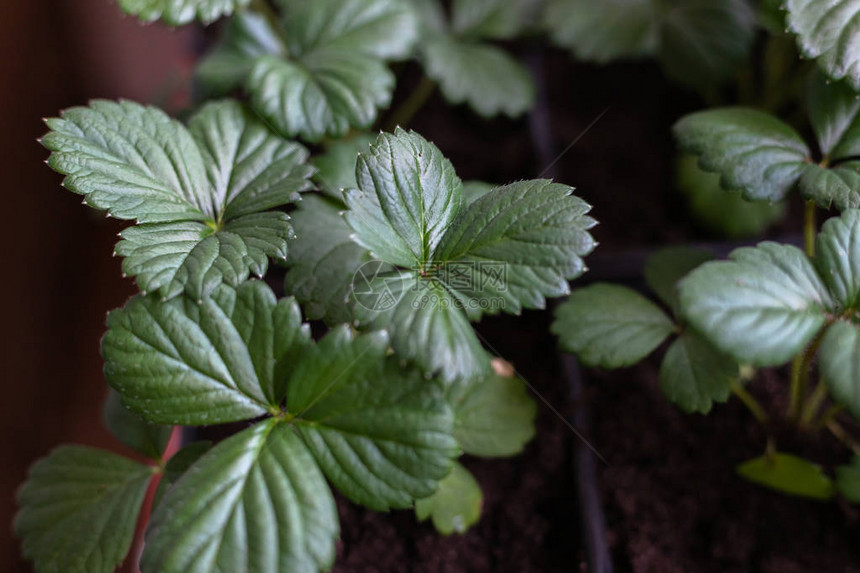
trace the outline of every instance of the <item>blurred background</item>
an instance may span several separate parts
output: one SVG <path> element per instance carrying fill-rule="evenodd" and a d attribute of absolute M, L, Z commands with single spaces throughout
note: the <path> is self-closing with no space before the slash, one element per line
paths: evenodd
<path fill-rule="evenodd" d="M 128 454 L 102 429 L 100 410 L 106 387 L 101 371 L 99 340 L 104 330 L 105 310 L 120 306 L 134 291 L 133 281 L 121 279 L 120 258 L 110 257 L 120 225 L 99 213 L 80 207 L 80 197 L 60 188 L 61 177 L 42 164 L 49 154 L 36 141 L 46 130 L 41 118 L 55 115 L 65 107 L 86 103 L 91 97 L 124 98 L 156 102 L 172 110 L 182 106 L 187 97 L 188 75 L 202 40 L 196 29 L 169 30 L 162 26 L 144 26 L 131 18 L 123 17 L 116 5 L 108 0 L 6 0 L 0 3 L 0 130 L 0 161 L 5 199 L 5 221 L 0 231 L 5 254 L 0 290 L 3 303 L 2 341 L 3 389 L 0 441 L 3 481 L 0 491 L 0 523 L 6 533 L 0 537 L 0 571 L 9 573 L 33 570 L 20 557 L 20 545 L 11 533 L 15 492 L 32 462 L 63 441 L 105 447 Z"/>

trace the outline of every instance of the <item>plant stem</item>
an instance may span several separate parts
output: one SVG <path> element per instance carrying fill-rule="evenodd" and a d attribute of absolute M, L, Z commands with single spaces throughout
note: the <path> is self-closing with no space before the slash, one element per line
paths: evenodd
<path fill-rule="evenodd" d="M 420 82 L 413 91 L 390 116 L 384 126 L 385 131 L 391 131 L 398 126 L 402 127 L 408 125 L 416 114 L 426 103 L 434 91 L 436 86 L 435 82 L 426 76 L 423 76 Z"/>
<path fill-rule="evenodd" d="M 805 349 L 800 355 L 796 356 L 792 362 L 791 374 L 790 401 L 787 416 L 790 421 L 798 422 L 806 400 L 809 375 L 811 364 L 817 353 L 827 328 L 822 330 Z"/>
<path fill-rule="evenodd" d="M 797 420 L 806 391 L 805 385 L 802 381 L 801 371 L 803 366 L 803 354 L 799 354 L 793 359 L 791 367 L 790 390 L 789 407 L 788 405 L 787 418 L 790 420 Z"/>
<path fill-rule="evenodd" d="M 818 384 L 809 399 L 803 406 L 800 417 L 800 423 L 801 427 L 809 427 L 819 410 L 827 395 L 827 387 L 823 380 L 820 379 Z"/>
<path fill-rule="evenodd" d="M 856 454 L 860 454 L 860 446 L 842 427 L 836 420 L 829 420 L 826 424 L 826 426 L 835 437 L 849 448 Z"/>
<path fill-rule="evenodd" d="M 815 238 L 817 229 L 816 220 L 816 206 L 814 200 L 808 200 L 805 205 L 804 232 L 804 242 L 806 254 L 810 257 L 813 257 L 815 253 Z"/>
<path fill-rule="evenodd" d="M 733 381 L 731 385 L 731 392 L 742 401 L 759 423 L 766 425 L 768 416 L 763 408 L 757 400 L 737 381 Z"/>
<path fill-rule="evenodd" d="M 841 412 L 845 406 L 838 404 L 832 406 L 824 412 L 816 423 L 814 427 L 816 431 L 826 427 L 829 422 L 834 419 L 837 414 Z"/>

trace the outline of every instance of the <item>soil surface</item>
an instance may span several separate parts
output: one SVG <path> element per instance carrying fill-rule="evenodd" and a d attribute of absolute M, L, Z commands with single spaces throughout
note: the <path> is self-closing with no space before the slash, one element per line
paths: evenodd
<path fill-rule="evenodd" d="M 645 573 L 860 573 L 860 511 L 845 504 L 805 501 L 780 495 L 744 482 L 734 474 L 734 465 L 763 452 L 765 434 L 739 402 L 717 405 L 710 416 L 684 415 L 665 401 L 656 385 L 659 356 L 633 369 L 612 373 L 586 371 L 594 426 L 590 438 L 609 463 L 598 469 L 615 571 Z M 578 194 L 594 205 L 593 214 L 601 223 L 594 231 L 601 254 L 687 241 L 715 240 L 695 228 L 674 188 L 674 149 L 669 128 L 678 117 L 703 105 L 697 98 L 667 84 L 655 66 L 645 63 L 599 68 L 572 63 L 563 53 L 549 52 L 545 62 L 555 148 L 561 151 L 578 139 L 557 162 L 558 180 L 576 186 Z M 463 459 L 485 490 L 482 520 L 463 536 L 441 537 L 429 523 L 417 523 L 410 510 L 378 515 L 339 499 L 342 533 L 335 573 L 563 572 L 586 571 L 570 452 L 577 438 L 557 415 L 540 400 L 536 438 L 521 456 L 505 460 Z M 452 161 L 462 178 L 501 183 L 540 175 L 546 166 L 537 165 L 525 120 L 483 120 L 461 108 L 450 109 L 437 95 L 409 126 L 435 142 Z M 477 327 L 501 356 L 513 362 L 525 380 L 563 416 L 573 408 L 549 330 L 549 313 L 529 311 L 522 316 L 487 319 Z M 783 450 L 805 455 L 830 467 L 847 461 L 847 451 L 829 437 L 817 441 L 790 434 L 779 439 Z M 778 372 L 752 383 L 751 391 L 778 411 L 784 406 L 784 387 Z M 768 237 L 797 231 L 799 205 L 793 204 L 787 221 L 769 230 Z M 396 99 L 402 99 L 415 82 L 414 70 L 406 69 Z M 602 118 L 585 130 L 603 112 Z"/>

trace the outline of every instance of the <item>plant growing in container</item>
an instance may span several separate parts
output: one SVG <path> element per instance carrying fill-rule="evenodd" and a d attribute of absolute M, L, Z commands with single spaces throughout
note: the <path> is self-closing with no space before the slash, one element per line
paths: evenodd
<path fill-rule="evenodd" d="M 414 6 L 393 0 L 280 0 L 275 6 L 246 0 L 142 3 L 122 0 L 120 6 L 144 20 L 162 19 L 168 23 L 208 22 L 237 10 L 220 43 L 197 71 L 203 93 L 223 98 L 200 105 L 184 124 L 158 109 L 131 102 L 97 100 L 48 120 L 42 144 L 51 152 L 48 165 L 65 176 L 63 185 L 106 214 L 130 222 L 116 247 L 125 274 L 134 277 L 141 292 L 109 315 L 102 345 L 106 378 L 113 391 L 105 406 L 105 422 L 116 437 L 148 459 L 145 463 L 84 446 L 61 446 L 34 465 L 17 498 L 21 507 L 14 526 L 38 572 L 111 572 L 126 558 L 147 490 L 159 480 L 140 564 L 143 572 L 316 571 L 332 567 L 339 528 L 332 487 L 352 501 L 377 511 L 411 507 L 443 533 L 461 532 L 480 517 L 481 489 L 458 459 L 460 455 L 511 456 L 533 437 L 535 406 L 522 385 L 486 351 L 470 323 L 486 315 L 544 307 L 546 299 L 568 293 L 568 282 L 586 270 L 582 258 L 592 250 L 590 207 L 565 185 L 540 179 L 497 187 L 462 183 L 440 149 L 416 133 L 397 128 L 373 138 L 352 132 L 370 127 L 391 100 L 395 77 L 386 63 L 409 56 L 418 45 L 428 69 L 449 101 L 468 101 L 481 115 L 523 113 L 532 99 L 528 77 L 502 75 L 495 87 L 519 86 L 509 97 L 481 98 L 481 82 L 453 81 L 439 53 L 467 52 L 455 61 L 468 67 L 509 57 L 482 41 L 516 34 L 499 1 L 478 12 L 470 2 L 456 3 L 451 23 L 421 33 Z M 164 453 L 174 428 L 241 422 L 243 428 L 219 443 L 193 442 L 170 457 Z M 265 281 L 272 258 L 286 263 L 285 297 L 279 297 Z M 328 333 L 315 338 L 306 320 L 324 319 Z M 326 150 L 313 158 L 305 144 L 322 143 Z"/>

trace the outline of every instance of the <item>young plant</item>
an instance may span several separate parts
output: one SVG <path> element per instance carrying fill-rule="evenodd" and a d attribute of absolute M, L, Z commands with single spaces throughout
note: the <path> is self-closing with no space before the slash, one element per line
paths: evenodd
<path fill-rule="evenodd" d="M 339 529 L 332 487 L 354 502 L 377 511 L 411 507 L 444 534 L 462 533 L 479 518 L 482 496 L 479 484 L 457 460 L 462 454 L 499 458 L 518 454 L 534 434 L 535 405 L 510 367 L 488 353 L 470 323 L 488 314 L 544 307 L 546 298 L 568 294 L 568 281 L 585 272 L 583 257 L 592 250 L 590 207 L 565 185 L 539 179 L 498 187 L 476 182 L 463 184 L 439 149 L 418 134 L 400 129 L 374 137 L 356 132 L 343 142 L 329 139 L 370 126 L 391 99 L 395 77 L 386 65 L 417 50 L 448 100 L 469 102 L 482 115 L 523 113 L 533 98 L 531 83 L 518 63 L 481 40 L 513 37 L 527 3 L 455 1 L 449 24 L 418 34 L 418 3 L 343 0 L 256 2 L 121 2 L 121 7 L 147 21 L 160 18 L 171 24 L 211 20 L 235 11 L 222 40 L 195 74 L 205 94 L 222 96 L 244 89 L 249 103 L 226 98 L 200 105 L 185 125 L 152 106 L 98 100 L 49 120 L 43 145 L 51 151 L 49 166 L 65 175 L 64 186 L 107 215 L 132 222 L 116 246 L 125 274 L 135 277 L 141 292 L 109 315 L 101 349 L 111 393 L 103 411 L 107 428 L 146 462 L 80 446 L 62 446 L 35 464 L 20 493 L 15 529 L 38 573 L 110 573 L 127 557 L 147 491 L 157 483 L 140 564 L 143 573 L 318 571 L 332 566 Z M 238 422 L 244 427 L 220 443 L 193 442 L 171 455 L 167 444 L 176 426 L 205 426 Z M 286 262 L 285 297 L 280 299 L 264 281 L 271 258 Z M 466 85 L 488 63 L 503 63 L 510 72 Z M 330 330 L 315 341 L 305 320 L 323 319 Z M 292 137 L 326 146 L 316 158 Z"/>
<path fill-rule="evenodd" d="M 821 58 L 808 83 L 807 112 L 816 141 L 809 145 L 793 127 L 763 111 L 740 107 L 706 110 L 682 118 L 673 129 L 683 151 L 698 157 L 700 168 L 717 176 L 722 187 L 751 201 L 781 201 L 795 188 L 806 201 L 803 248 L 769 241 L 732 251 L 728 261 L 710 261 L 685 250 L 659 253 L 647 264 L 646 280 L 678 319 L 674 325 L 658 307 L 630 289 L 609 285 L 596 285 L 574 292 L 569 301 L 559 307 L 553 327 L 567 350 L 579 354 L 585 363 L 616 369 L 640 361 L 673 332 L 679 337 L 669 348 L 660 371 L 661 388 L 683 410 L 707 412 L 713 401 L 723 401 L 733 392 L 767 428 L 771 414 L 743 386 L 756 377 L 753 368 L 791 366 L 787 420 L 806 431 L 827 429 L 857 454 L 860 449 L 836 418 L 843 409 L 856 419 L 859 415 L 860 328 L 858 294 L 860 290 L 860 210 L 860 169 L 856 160 L 860 146 L 860 101 L 851 84 L 832 80 L 844 76 L 853 81 L 848 66 L 857 52 L 847 45 L 853 35 L 849 2 L 787 2 L 788 20 L 804 52 Z M 857 461 L 837 469 L 835 481 L 810 461 L 779 451 L 771 434 L 764 456 L 741 464 L 737 473 L 752 481 L 790 494 L 828 500 L 837 493 L 857 502 Z M 817 234 L 815 206 L 840 209 L 842 215 L 827 220 Z M 810 391 L 812 372 L 817 372 L 816 386 Z M 828 397 L 834 406 L 824 408 Z"/>

